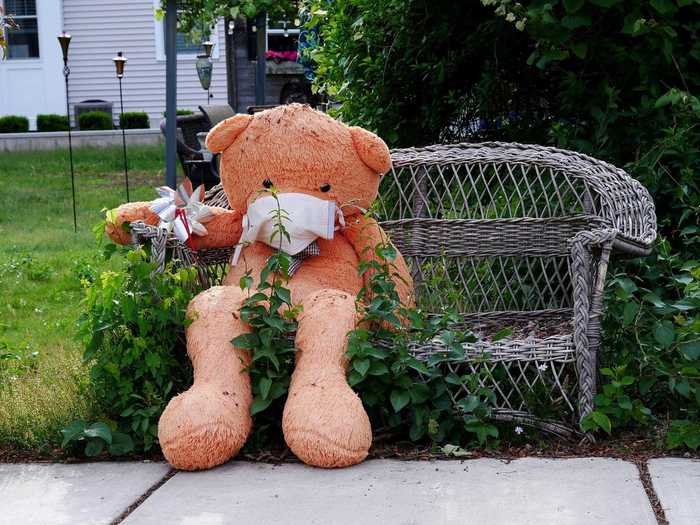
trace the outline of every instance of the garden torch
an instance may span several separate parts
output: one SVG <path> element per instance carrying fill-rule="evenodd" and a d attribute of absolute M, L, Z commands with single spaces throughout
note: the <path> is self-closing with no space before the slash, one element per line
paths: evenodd
<path fill-rule="evenodd" d="M 202 43 L 205 53 L 197 56 L 196 68 L 201 86 L 207 93 L 207 106 L 210 102 L 210 88 L 213 68 L 213 64 L 211 60 L 211 56 L 214 43 L 208 40 Z"/>
<path fill-rule="evenodd" d="M 124 73 L 124 68 L 127 61 L 120 50 L 113 59 L 115 65 L 116 75 L 118 79 L 119 85 L 120 106 L 121 110 L 120 117 L 120 126 L 122 134 L 123 150 L 124 173 L 125 177 L 126 195 L 127 202 L 130 201 L 129 191 L 128 170 L 128 165 L 126 149 L 126 145 L 124 121 L 123 90 L 122 92 L 122 80 Z"/>
<path fill-rule="evenodd" d="M 68 52 L 71 39 L 71 35 L 64 31 L 57 37 L 61 47 L 64 66 L 63 73 L 65 79 L 66 95 L 66 114 L 68 121 L 68 136 L 69 154 L 71 181 L 74 227 L 74 231 L 77 232 L 76 198 L 75 193 L 74 171 L 72 145 L 72 140 L 70 120 L 69 99 L 69 80 L 70 70 L 68 66 Z"/>

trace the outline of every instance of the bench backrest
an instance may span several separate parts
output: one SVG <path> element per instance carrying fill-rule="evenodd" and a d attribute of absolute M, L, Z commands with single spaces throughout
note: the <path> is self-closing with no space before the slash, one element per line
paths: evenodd
<path fill-rule="evenodd" d="M 383 226 L 411 266 L 420 306 L 429 311 L 437 311 L 444 307 L 452 307 L 463 313 L 502 311 L 558 310 L 572 308 L 572 287 L 568 266 L 569 242 L 578 232 L 603 225 L 598 209 L 603 205 L 589 178 L 534 157 L 529 160 L 526 146 L 516 155 L 499 144 L 446 146 L 392 151 L 394 169 L 383 178 L 377 210 Z"/>

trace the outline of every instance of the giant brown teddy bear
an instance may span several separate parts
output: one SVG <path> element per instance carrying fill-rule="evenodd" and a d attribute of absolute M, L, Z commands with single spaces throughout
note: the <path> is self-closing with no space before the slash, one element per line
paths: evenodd
<path fill-rule="evenodd" d="M 303 194 L 327 201 L 334 201 L 344 216 L 336 224 L 336 232 L 332 239 L 317 239 L 321 254 L 305 259 L 287 283 L 294 302 L 302 304 L 295 344 L 298 351 L 283 416 L 283 431 L 287 445 L 305 463 L 322 467 L 339 467 L 355 464 L 365 459 L 372 440 L 370 422 L 360 400 L 346 383 L 347 334 L 357 323 L 355 299 L 363 284 L 357 268 L 361 259 L 374 256 L 374 246 L 387 240 L 379 225 L 362 214 L 376 198 L 381 175 L 390 169 L 390 154 L 382 139 L 360 127 L 349 127 L 304 105 L 290 104 L 252 115 L 238 114 L 218 124 L 208 135 L 207 146 L 213 153 L 221 153 L 221 181 L 232 210 L 215 209 L 215 215 L 206 225 L 207 235 L 193 237 L 197 248 L 232 246 L 241 239 L 244 215 L 265 188 L 274 185 L 280 194 Z M 251 431 L 251 381 L 245 370 L 250 358 L 248 351 L 233 347 L 231 340 L 250 329 L 237 315 L 246 294 L 239 286 L 240 277 L 250 268 L 257 277 L 274 249 L 260 241 L 244 246 L 240 262 L 230 268 L 223 285 L 204 290 L 191 301 L 187 314 L 194 321 L 186 328 L 187 350 L 194 368 L 194 383 L 189 390 L 171 400 L 159 421 L 159 440 L 166 459 L 176 468 L 188 470 L 205 469 L 223 463 L 238 453 Z M 106 231 L 115 241 L 125 244 L 131 240 L 120 225 L 138 219 L 154 225 L 159 221 L 146 202 L 124 204 L 117 209 Z M 403 301 L 411 302 L 412 281 L 403 259 L 399 255 L 394 267 L 397 289 Z"/>

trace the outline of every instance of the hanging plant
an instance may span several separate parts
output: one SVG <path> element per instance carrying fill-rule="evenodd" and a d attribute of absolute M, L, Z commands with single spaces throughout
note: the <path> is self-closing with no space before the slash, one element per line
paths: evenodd
<path fill-rule="evenodd" d="M 7 42 L 5 35 L 5 28 L 10 29 L 19 29 L 20 27 L 14 20 L 11 15 L 5 15 L 4 11 L 2 6 L 0 6 L 0 48 L 1 58 L 4 59 L 6 58 Z"/>
<path fill-rule="evenodd" d="M 235 18 L 242 16 L 252 18 L 262 12 L 266 12 L 271 19 L 283 19 L 297 16 L 299 8 L 298 1 L 290 0 L 182 0 L 178 3 L 178 31 L 190 33 L 192 41 L 201 41 L 201 32 L 203 27 L 208 28 L 214 27 L 220 18 Z M 167 0 L 161 0 L 161 7 L 156 10 L 156 15 L 159 19 L 164 16 Z"/>

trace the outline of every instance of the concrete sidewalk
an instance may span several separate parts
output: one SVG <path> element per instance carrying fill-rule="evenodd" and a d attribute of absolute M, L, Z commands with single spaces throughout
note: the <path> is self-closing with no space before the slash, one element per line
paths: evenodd
<path fill-rule="evenodd" d="M 209 525 L 232 524 L 432 524 L 455 523 L 494 524 L 587 524 L 644 525 L 658 523 L 635 464 L 621 460 L 604 458 L 547 459 L 526 458 L 508 462 L 492 459 L 425 461 L 373 460 L 345 470 L 320 470 L 297 464 L 275 465 L 234 461 L 207 472 L 172 474 L 167 465 L 154 463 L 0 464 L 0 524 L 108 524 L 118 522 L 128 525 L 155 524 Z M 654 489 L 671 525 L 700 524 L 700 461 L 675 458 L 651 460 L 648 465 Z"/>

